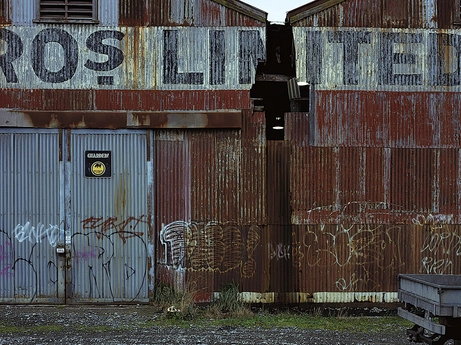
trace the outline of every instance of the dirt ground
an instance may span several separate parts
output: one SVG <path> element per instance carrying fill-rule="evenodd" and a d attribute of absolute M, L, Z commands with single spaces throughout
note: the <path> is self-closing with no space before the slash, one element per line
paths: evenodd
<path fill-rule="evenodd" d="M 163 344 L 202 345 L 302 345 L 375 345 L 379 344 L 394 345 L 410 344 L 406 338 L 404 329 L 396 329 L 392 333 L 387 332 L 368 334 L 361 334 L 337 332 L 321 330 L 303 330 L 295 328 L 274 328 L 270 329 L 256 328 L 212 327 L 205 329 L 192 327 L 187 328 L 163 327 L 155 325 L 155 320 L 163 316 L 159 313 L 154 312 L 152 307 L 141 305 L 135 306 L 0 306 L 0 345 L 51 344 Z"/>

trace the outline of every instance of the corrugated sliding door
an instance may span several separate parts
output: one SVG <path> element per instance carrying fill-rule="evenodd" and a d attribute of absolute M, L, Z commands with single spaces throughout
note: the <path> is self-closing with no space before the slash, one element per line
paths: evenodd
<path fill-rule="evenodd" d="M 70 238 L 66 238 L 67 246 L 70 250 L 71 264 L 66 274 L 68 303 L 107 302 L 148 302 L 148 239 L 150 219 L 148 203 L 149 178 L 148 157 L 150 153 L 147 131 L 119 130 L 72 130 L 70 136 L 70 166 L 68 176 L 70 183 L 70 196 L 69 221 L 71 232 Z"/>
<path fill-rule="evenodd" d="M 60 182 L 60 157 L 59 132 L 55 130 L 24 130 L 2 129 L 0 133 L 0 278 L 0 303 L 59 303 L 58 295 L 59 285 L 63 285 L 62 276 L 58 276 L 58 255 L 55 250 L 59 241 L 64 238 L 63 217 L 60 206 L 61 187 Z"/>

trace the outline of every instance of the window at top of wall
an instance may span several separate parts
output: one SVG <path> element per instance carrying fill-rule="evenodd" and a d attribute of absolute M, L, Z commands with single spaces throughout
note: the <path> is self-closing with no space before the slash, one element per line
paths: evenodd
<path fill-rule="evenodd" d="M 38 11 L 37 22 L 78 23 L 97 23 L 97 0 L 38 0 Z"/>
<path fill-rule="evenodd" d="M 454 0 L 455 6 L 454 12 L 453 15 L 453 23 L 459 25 L 461 25 L 461 0 Z"/>

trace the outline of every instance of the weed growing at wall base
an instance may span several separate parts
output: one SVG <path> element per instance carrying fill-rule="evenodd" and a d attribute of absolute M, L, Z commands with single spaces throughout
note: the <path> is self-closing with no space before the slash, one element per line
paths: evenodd
<path fill-rule="evenodd" d="M 153 304 L 155 306 L 163 311 L 166 318 L 171 318 L 181 320 L 192 320 L 196 315 L 198 309 L 194 299 L 195 291 L 188 285 L 184 291 L 178 291 L 173 287 L 167 284 L 159 283 L 155 289 Z"/>
<path fill-rule="evenodd" d="M 240 297 L 238 286 L 234 283 L 230 283 L 223 286 L 222 290 L 215 294 L 213 302 L 204 307 L 199 307 L 195 302 L 195 291 L 190 285 L 183 291 L 178 291 L 173 287 L 169 285 L 160 283 L 156 286 L 153 303 L 156 307 L 162 310 L 164 315 L 167 319 L 186 320 L 191 320 L 195 318 L 207 317 L 210 318 L 237 317 L 252 314 L 249 306 L 244 303 Z"/>

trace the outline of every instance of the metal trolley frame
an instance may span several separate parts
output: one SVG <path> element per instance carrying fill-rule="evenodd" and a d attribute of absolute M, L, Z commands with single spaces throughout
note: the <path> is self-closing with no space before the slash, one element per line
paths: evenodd
<path fill-rule="evenodd" d="M 434 345 L 443 345 L 448 341 L 454 345 L 461 345 L 461 276 L 456 275 L 408 274 L 401 274 L 399 277 L 399 291 L 398 289 L 399 300 L 404 303 L 404 307 L 398 308 L 398 315 L 414 323 L 414 327 L 406 331 L 410 340 L 414 342 L 424 343 Z"/>

